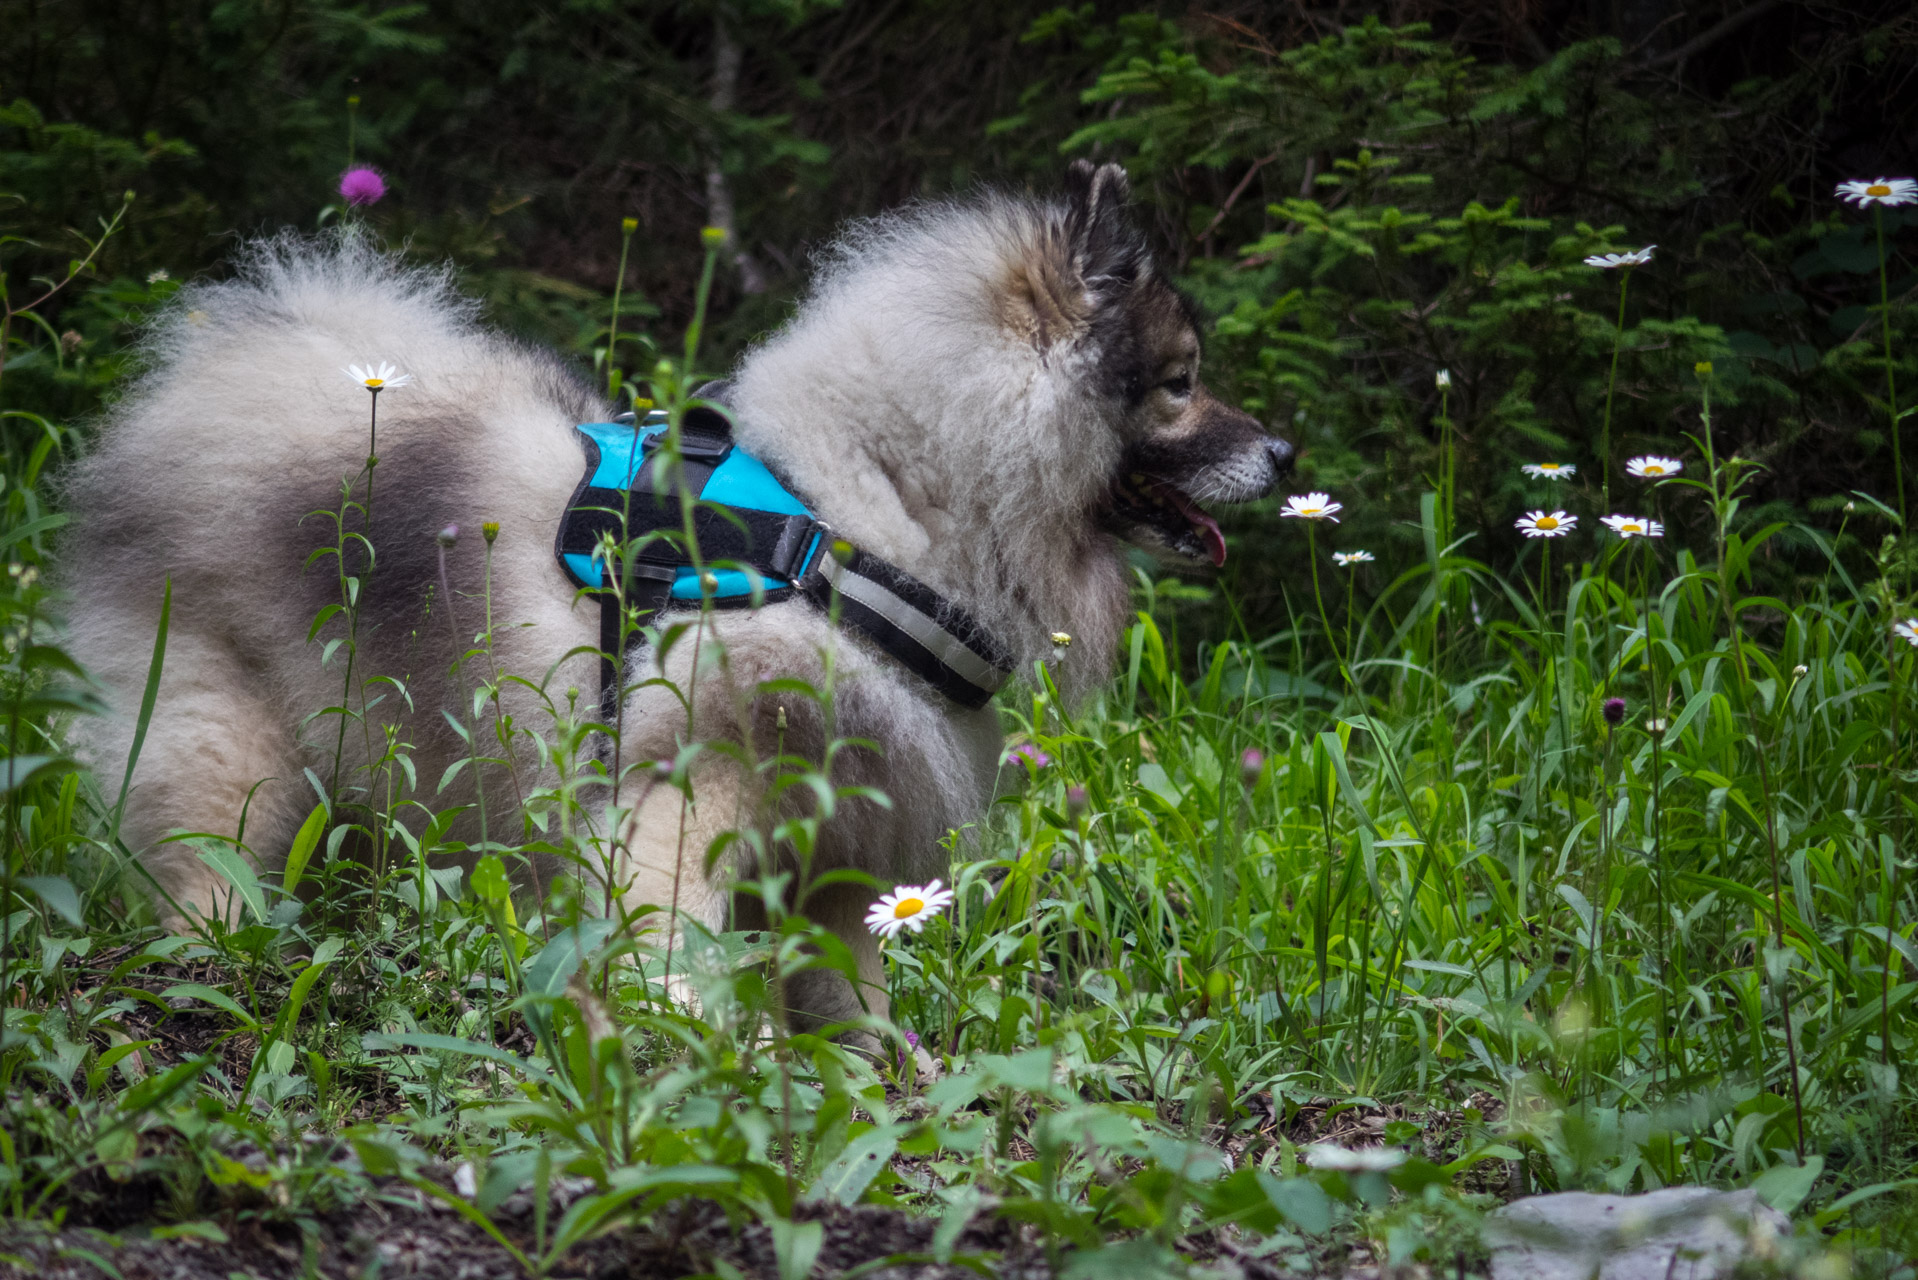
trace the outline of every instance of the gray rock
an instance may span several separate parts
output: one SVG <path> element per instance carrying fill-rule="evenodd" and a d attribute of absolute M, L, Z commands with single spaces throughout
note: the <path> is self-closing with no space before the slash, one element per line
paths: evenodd
<path fill-rule="evenodd" d="M 1791 1234 L 1787 1217 L 1760 1202 L 1751 1189 L 1727 1192 L 1697 1187 L 1676 1187 L 1638 1195 L 1602 1195 L 1578 1192 L 1538 1196 L 1516 1201 L 1490 1215 L 1484 1239 L 1492 1251 L 1492 1280 L 1713 1280 L 1729 1276 L 1742 1259 L 1769 1254 L 1772 1239 Z"/>

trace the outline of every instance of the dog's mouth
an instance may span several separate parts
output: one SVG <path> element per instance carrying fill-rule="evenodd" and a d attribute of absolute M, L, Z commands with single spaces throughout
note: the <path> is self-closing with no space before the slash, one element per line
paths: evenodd
<path fill-rule="evenodd" d="M 1114 482 L 1110 509 L 1115 522 L 1127 539 L 1137 541 L 1139 532 L 1149 532 L 1169 550 L 1195 560 L 1208 560 L 1217 568 L 1226 561 L 1226 548 L 1220 524 L 1187 494 L 1171 482 L 1143 471 L 1124 473 Z"/>

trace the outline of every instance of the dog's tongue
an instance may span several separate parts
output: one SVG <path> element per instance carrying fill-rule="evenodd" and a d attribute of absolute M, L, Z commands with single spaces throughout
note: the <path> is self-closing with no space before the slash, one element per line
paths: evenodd
<path fill-rule="evenodd" d="M 1221 529 L 1217 521 L 1194 506 L 1186 513 L 1199 529 L 1208 554 L 1215 567 L 1222 567 L 1226 559 L 1227 552 Z"/>
<path fill-rule="evenodd" d="M 1170 500 L 1199 533 L 1207 554 L 1215 567 L 1222 567 L 1226 559 L 1226 547 L 1221 528 L 1215 519 L 1201 509 L 1176 487 L 1158 481 L 1154 487 L 1160 495 Z"/>

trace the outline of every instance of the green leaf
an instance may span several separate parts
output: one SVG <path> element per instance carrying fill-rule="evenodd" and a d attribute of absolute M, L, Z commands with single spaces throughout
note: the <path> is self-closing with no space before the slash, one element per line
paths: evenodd
<path fill-rule="evenodd" d="M 282 877 L 282 886 L 289 895 L 296 890 L 309 860 L 325 830 L 327 814 L 326 806 L 322 804 L 316 806 L 305 820 L 296 835 L 289 850 Z"/>
<path fill-rule="evenodd" d="M 3 551 L 15 543 L 64 526 L 70 518 L 66 513 L 54 513 L 20 524 L 12 529 L 0 534 L 0 551 Z"/>
<path fill-rule="evenodd" d="M 158 624 L 146 682 L 121 785 L 109 829 L 109 843 L 117 841 L 127 798 L 136 767 L 153 714 L 163 667 L 170 621 L 171 595 L 171 576 L 165 580 Z"/>
<path fill-rule="evenodd" d="M 493 905 L 502 904 L 510 898 L 511 889 L 510 882 L 501 860 L 497 855 L 488 854 L 479 860 L 470 873 L 469 884 L 474 894 L 480 901 Z"/>
<path fill-rule="evenodd" d="M 1292 1224 L 1308 1234 L 1322 1234 L 1331 1228 L 1331 1202 L 1324 1190 L 1314 1181 L 1304 1178 L 1283 1179 L 1263 1173 L 1260 1180 L 1273 1207 Z"/>
<path fill-rule="evenodd" d="M 66 757 L 54 755 L 18 755 L 0 759 L 0 795 L 6 795 L 43 775 L 71 763 Z"/>
<path fill-rule="evenodd" d="M 33 891 L 48 906 L 73 925 L 81 926 L 83 922 L 80 900 L 72 884 L 65 877 L 44 876 L 22 878 L 17 883 Z"/>
<path fill-rule="evenodd" d="M 249 1030 L 258 1030 L 258 1022 L 228 994 L 206 985 L 197 983 L 182 983 L 170 987 L 160 993 L 161 998 L 169 1002 L 182 997 L 201 1000 L 233 1015 Z"/>
<path fill-rule="evenodd" d="M 844 1150 L 820 1173 L 809 1195 L 810 1199 L 848 1205 L 856 1204 L 880 1171 L 886 1167 L 898 1149 L 896 1126 L 884 1125 L 861 1134 L 848 1143 Z"/>
<path fill-rule="evenodd" d="M 553 1081 L 544 1069 L 503 1049 L 485 1043 L 448 1036 L 427 1034 L 368 1034 L 362 1038 L 362 1047 L 370 1051 L 390 1051 L 402 1048 L 413 1048 L 425 1051 L 459 1053 L 481 1058 L 509 1068 L 527 1080 L 549 1084 Z"/>
<path fill-rule="evenodd" d="M 823 1245 L 823 1224 L 817 1221 L 800 1223 L 776 1217 L 768 1223 L 772 1235 L 780 1280 L 806 1280 Z"/>
<path fill-rule="evenodd" d="M 556 996 L 563 992 L 586 958 L 600 947 L 618 924 L 610 917 L 587 919 L 554 935 L 551 941 L 526 964 L 522 981 L 524 991 L 530 995 Z"/>
<path fill-rule="evenodd" d="M 195 852 L 203 863 L 218 873 L 233 887 L 258 923 L 265 924 L 268 918 L 263 892 L 256 871 L 244 857 L 226 845 L 214 843 L 200 843 L 195 845 Z"/>
<path fill-rule="evenodd" d="M 1761 1200 L 1781 1213 L 1790 1214 L 1806 1199 L 1822 1172 L 1824 1162 L 1823 1157 L 1814 1155 L 1807 1158 L 1804 1165 L 1777 1165 L 1762 1174 L 1750 1185 Z"/>

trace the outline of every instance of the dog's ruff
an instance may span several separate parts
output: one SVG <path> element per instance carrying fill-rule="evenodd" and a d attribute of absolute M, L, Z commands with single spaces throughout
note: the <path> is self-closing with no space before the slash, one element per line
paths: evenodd
<path fill-rule="evenodd" d="M 315 798 L 304 772 L 352 786 L 405 701 L 385 687 L 363 726 L 311 714 L 341 699 L 341 661 L 323 667 L 307 628 L 340 591 L 331 560 L 302 571 L 310 551 L 334 543 L 331 514 L 366 458 L 366 397 L 340 370 L 369 358 L 396 363 L 414 382 L 381 397 L 371 536 L 379 557 L 362 590 L 354 704 L 362 674 L 403 677 L 416 711 L 398 728 L 420 779 L 435 779 L 470 750 L 438 712 L 461 703 L 453 662 L 482 624 L 483 521 L 499 522 L 491 579 L 497 665 L 590 709 L 599 618 L 553 560 L 555 525 L 582 471 L 574 424 L 608 420 L 612 411 L 559 360 L 483 329 L 449 272 L 406 268 L 351 232 L 312 242 L 286 237 L 249 248 L 233 281 L 186 287 L 146 338 L 146 370 L 112 412 L 95 451 L 71 472 L 65 570 L 73 651 L 113 694 L 117 714 L 82 727 L 87 751 L 107 774 L 125 765 L 166 579 L 174 602 L 163 678 L 121 831 L 182 916 L 223 911 L 224 882 L 169 831 L 238 833 L 263 868 L 275 866 Z M 1055 655 L 1052 632 L 1075 637 L 1052 671 L 1067 698 L 1103 681 L 1129 608 L 1121 534 L 1195 552 L 1217 537 L 1187 499 L 1244 501 L 1270 489 L 1289 452 L 1197 384 L 1198 331 L 1125 215 L 1123 174 L 1076 166 L 1067 200 L 991 196 L 912 209 L 855 226 L 840 240 L 792 322 L 741 360 L 730 391 L 737 442 L 803 491 L 823 522 L 962 606 L 1005 643 L 1020 670 Z M 943 836 L 981 816 L 994 790 L 1003 742 L 994 709 L 959 708 L 798 600 L 709 615 L 662 657 L 651 650 L 623 709 L 623 760 L 672 759 L 686 742 L 722 740 L 824 760 L 828 737 L 878 744 L 841 750 L 831 763 L 835 783 L 874 787 L 891 801 L 846 800 L 813 850 L 813 874 L 851 865 L 889 882 L 944 875 Z M 628 903 L 671 904 L 711 928 L 725 920 L 730 866 L 702 875 L 703 857 L 723 833 L 763 818 L 756 773 L 719 752 L 694 766 L 692 807 L 672 787 L 626 784 L 625 858 L 609 874 Z M 885 1013 L 877 946 L 860 922 L 870 894 L 841 885 L 812 896 L 803 909 L 854 948 L 871 1010 Z M 792 993 L 801 1007 L 830 1020 L 856 1012 L 855 993 L 828 977 Z M 522 741 L 517 777 L 487 769 L 489 802 L 550 782 Z M 539 698 L 508 680 L 498 706 L 521 729 L 551 728 Z M 799 679 L 826 689 L 832 705 L 758 692 L 762 681 Z M 444 555 L 454 598 L 441 599 L 437 531 L 452 522 L 469 533 Z M 417 798 L 439 808 L 473 799 L 470 767 L 442 794 Z"/>

